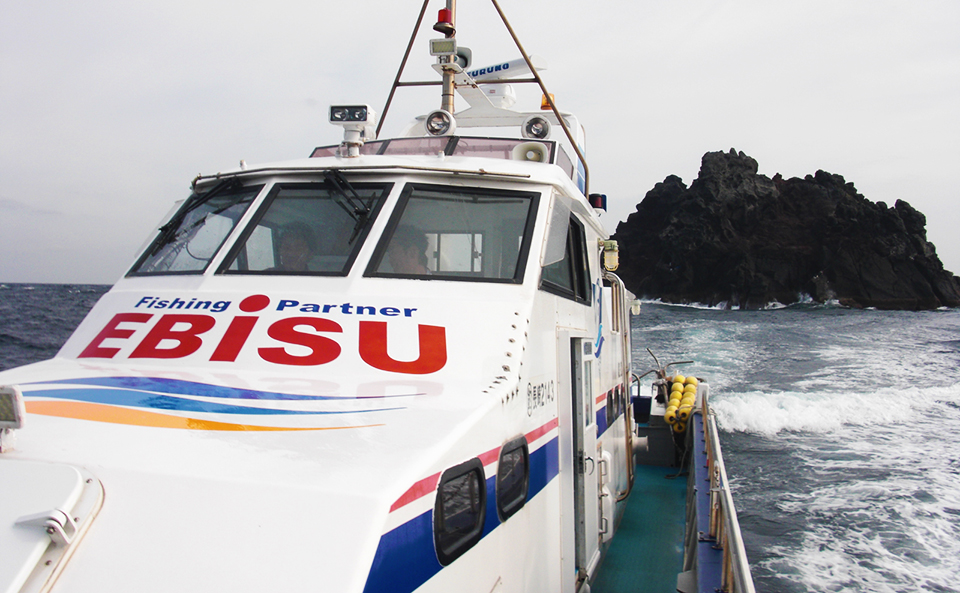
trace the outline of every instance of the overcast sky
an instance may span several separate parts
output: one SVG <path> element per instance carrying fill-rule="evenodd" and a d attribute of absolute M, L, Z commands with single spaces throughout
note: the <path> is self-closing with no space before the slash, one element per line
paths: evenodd
<path fill-rule="evenodd" d="M 174 201 L 188 196 L 190 179 L 238 165 L 306 157 L 314 146 L 338 143 L 342 132 L 325 122 L 329 103 L 364 102 L 381 110 L 421 4 L 420 0 L 285 1 L 140 0 L 136 2 L 3 0 L 0 27 L 0 282 L 112 283 L 119 279 Z M 788 3 L 757 0 L 659 2 L 630 0 L 500 0 L 528 52 L 544 57 L 549 69 L 543 74 L 561 109 L 576 113 L 586 127 L 592 190 L 609 194 L 610 212 L 603 217 L 611 233 L 655 183 L 674 173 L 692 183 L 704 152 L 735 148 L 757 159 L 763 175 L 802 176 L 821 169 L 842 175 L 869 199 L 889 204 L 903 198 L 927 216 L 927 233 L 947 269 L 960 274 L 960 205 L 956 178 L 960 162 L 960 3 L 956 1 L 808 0 Z M 476 67 L 519 57 L 487 0 L 459 0 L 458 42 L 473 49 Z M 411 117 L 440 106 L 437 91 L 419 89 L 401 97 L 386 120 L 384 135 L 396 134 Z M 430 31 L 419 36 L 405 79 L 432 78 L 426 40 L 437 35 Z M 539 91 L 518 89 L 520 109 L 535 109 Z M 433 0 L 426 19 L 432 23 L 442 2 Z"/>

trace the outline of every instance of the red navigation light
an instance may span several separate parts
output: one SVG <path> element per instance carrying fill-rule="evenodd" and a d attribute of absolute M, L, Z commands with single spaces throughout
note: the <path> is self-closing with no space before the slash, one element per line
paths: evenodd
<path fill-rule="evenodd" d="M 438 22 L 434 25 L 433 29 L 448 36 L 455 34 L 455 28 L 452 21 L 453 20 L 452 11 L 446 8 L 444 8 L 439 10 L 438 18 Z"/>

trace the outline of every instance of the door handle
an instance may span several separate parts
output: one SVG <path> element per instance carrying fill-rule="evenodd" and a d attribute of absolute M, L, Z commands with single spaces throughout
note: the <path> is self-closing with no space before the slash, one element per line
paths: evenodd
<path fill-rule="evenodd" d="M 593 458 L 588 456 L 589 457 L 585 457 L 585 461 L 589 461 L 591 465 L 590 472 L 589 470 L 588 475 L 593 475 L 594 472 L 596 468 L 596 463 Z"/>

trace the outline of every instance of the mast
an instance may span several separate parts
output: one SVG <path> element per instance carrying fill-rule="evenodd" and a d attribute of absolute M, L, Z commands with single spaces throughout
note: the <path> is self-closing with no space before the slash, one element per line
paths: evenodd
<path fill-rule="evenodd" d="M 440 10 L 438 20 L 433 29 L 444 34 L 447 39 L 453 38 L 456 33 L 456 0 L 446 0 L 446 8 Z M 454 96 L 455 92 L 454 77 L 455 73 L 452 69 L 444 68 L 442 75 L 442 95 L 441 108 L 451 114 L 454 114 Z M 440 56 L 440 64 L 449 64 L 455 62 L 455 56 L 448 55 L 446 56 Z"/>

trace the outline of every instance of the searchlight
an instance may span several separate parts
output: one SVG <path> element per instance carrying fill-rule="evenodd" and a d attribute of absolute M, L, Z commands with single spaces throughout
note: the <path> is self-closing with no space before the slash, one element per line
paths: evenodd
<path fill-rule="evenodd" d="M 544 140 L 549 137 L 551 129 L 551 125 L 547 119 L 539 115 L 534 115 L 526 119 L 521 126 L 521 133 L 524 138 Z"/>
<path fill-rule="evenodd" d="M 424 125 L 427 133 L 433 136 L 437 136 L 452 135 L 456 129 L 456 123 L 452 114 L 443 109 L 439 109 L 428 114 L 424 121 Z"/>
<path fill-rule="evenodd" d="M 341 156 L 356 157 L 360 155 L 359 150 L 365 140 L 376 139 L 376 112 L 368 105 L 336 105 L 330 107 L 329 116 L 330 123 L 342 126 L 344 130 L 344 137 L 341 147 Z"/>

